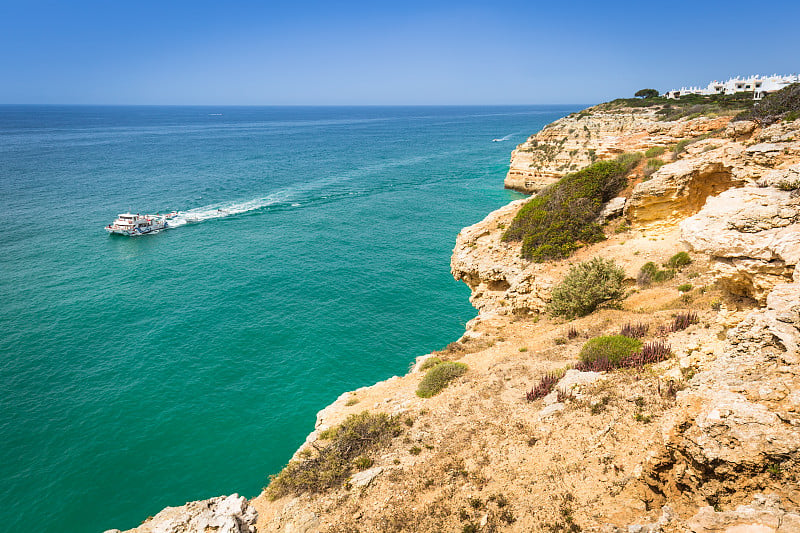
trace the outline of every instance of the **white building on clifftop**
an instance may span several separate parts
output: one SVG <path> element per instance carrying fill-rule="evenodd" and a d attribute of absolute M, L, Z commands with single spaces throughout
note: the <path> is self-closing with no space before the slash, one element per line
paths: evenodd
<path fill-rule="evenodd" d="M 775 75 L 769 76 L 754 75 L 746 78 L 737 76 L 724 82 L 712 81 L 706 88 L 696 87 L 683 87 L 678 90 L 667 91 L 664 96 L 668 98 L 677 98 L 684 95 L 691 94 L 705 95 L 724 94 L 728 95 L 743 92 L 752 92 L 754 100 L 759 100 L 769 93 L 774 92 L 794 83 L 800 83 L 800 75 L 796 74 L 790 75 Z"/>

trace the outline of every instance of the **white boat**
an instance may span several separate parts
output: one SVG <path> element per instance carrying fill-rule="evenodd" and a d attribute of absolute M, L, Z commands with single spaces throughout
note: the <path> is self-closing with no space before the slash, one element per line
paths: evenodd
<path fill-rule="evenodd" d="M 105 227 L 106 231 L 111 234 L 118 234 L 128 236 L 135 236 L 149 233 L 169 227 L 169 221 L 177 216 L 177 211 L 163 215 L 159 214 L 153 215 L 148 214 L 144 215 L 128 213 L 119 214 L 116 220 L 111 224 Z"/>

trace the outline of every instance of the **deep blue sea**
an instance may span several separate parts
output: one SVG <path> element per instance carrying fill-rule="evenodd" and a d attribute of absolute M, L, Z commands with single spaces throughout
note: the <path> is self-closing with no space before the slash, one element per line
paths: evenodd
<path fill-rule="evenodd" d="M 457 232 L 516 196 L 501 187 L 512 148 L 548 123 L 582 106 L 486 107 L 162 107 L 0 106 L 0 481 L 0 523 L 7 530 L 69 533 L 133 527 L 165 506 L 234 492 L 255 497 L 314 427 L 315 413 L 344 392 L 405 372 L 414 358 L 459 338 L 466 322 L 476 314 L 468 302 L 468 288 L 450 278 L 449 261 Z M 182 226 L 134 238 L 107 235 L 103 228 L 120 212 L 180 211 Z"/>

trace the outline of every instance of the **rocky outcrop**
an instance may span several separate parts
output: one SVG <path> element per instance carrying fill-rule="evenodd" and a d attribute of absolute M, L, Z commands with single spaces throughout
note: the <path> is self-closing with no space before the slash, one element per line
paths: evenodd
<path fill-rule="evenodd" d="M 533 193 L 558 180 L 566 174 L 580 169 L 597 160 L 611 159 L 624 152 L 643 151 L 655 146 L 668 146 L 686 138 L 697 137 L 725 127 L 729 119 L 725 117 L 704 117 L 668 122 L 658 120 L 657 107 L 612 109 L 601 105 L 568 116 L 552 123 L 517 147 L 512 153 L 509 170 L 505 180 L 505 187 L 528 193 Z"/>
<path fill-rule="evenodd" d="M 707 158 L 682 160 L 662 166 L 653 176 L 651 180 L 641 183 L 634 189 L 626 206 L 626 216 L 633 224 L 669 224 L 693 214 L 700 210 L 708 197 L 718 194 L 740 183 L 732 174 L 732 167 L 722 162 L 717 157 L 711 156 Z"/>
<path fill-rule="evenodd" d="M 236 494 L 227 497 L 223 496 L 212 498 L 207 500 L 190 502 L 180 507 L 168 507 L 163 510 L 137 528 L 128 531 L 128 533 L 255 533 L 255 526 L 257 514 L 254 508 L 250 506 L 245 498 Z M 110 530 L 112 533 L 119 530 Z"/>
<path fill-rule="evenodd" d="M 713 259 L 718 279 L 730 292 L 756 299 L 763 303 L 771 289 L 777 284 L 790 280 L 795 267 L 800 259 L 800 198 L 795 197 L 789 192 L 771 188 L 744 187 L 727 191 L 709 200 L 700 212 L 681 223 L 682 240 L 694 251 L 706 254 Z"/>
<path fill-rule="evenodd" d="M 800 268 L 800 200 L 790 192 L 770 187 L 747 186 L 728 190 L 709 199 L 699 212 L 681 223 L 681 238 L 693 252 L 710 256 L 717 281 L 729 292 L 758 300 L 764 307 L 753 311 L 729 332 L 722 352 L 715 357 L 708 368 L 693 379 L 690 388 L 678 394 L 678 405 L 671 420 L 664 426 L 665 447 L 650 463 L 649 482 L 656 491 L 673 498 L 690 495 L 698 502 L 720 503 L 737 493 L 744 494 L 770 487 L 795 506 L 800 505 L 800 494 L 793 480 L 800 464 L 800 297 Z M 700 513 L 692 531 L 734 531 L 739 515 L 719 514 L 706 510 Z M 793 167 L 766 173 L 760 182 L 765 185 L 782 182 L 795 171 Z M 784 152 L 754 144 L 758 150 L 745 150 L 746 154 Z M 773 520 L 769 528 L 763 531 L 777 531 L 781 522 Z"/>
<path fill-rule="evenodd" d="M 698 374 L 688 389 L 678 394 L 678 404 L 671 417 L 663 427 L 665 446 L 650 462 L 647 480 L 654 490 L 670 498 L 692 497 L 697 502 L 724 503 L 728 498 L 761 490 L 768 486 L 796 507 L 800 504 L 800 492 L 793 481 L 800 471 L 800 336 L 800 284 L 789 283 L 776 286 L 767 298 L 767 307 L 750 313 L 739 325 L 728 333 L 724 349 L 707 370 Z"/>
<path fill-rule="evenodd" d="M 567 173 L 584 167 L 599 159 L 608 159 L 634 146 L 640 146 L 644 130 L 655 123 L 655 111 L 650 109 L 631 109 L 624 112 L 608 113 L 590 110 L 570 115 L 551 124 L 519 146 L 512 153 L 509 171 L 505 180 L 505 187 L 526 192 L 535 192 L 559 179 Z"/>
<path fill-rule="evenodd" d="M 729 189 L 744 185 L 779 186 L 786 188 L 795 182 L 799 184 L 797 163 L 800 159 L 800 124 L 776 125 L 754 133 L 751 141 L 743 142 L 737 135 L 742 131 L 752 133 L 755 127 L 752 123 L 736 122 L 723 132 L 711 137 L 689 144 L 677 161 L 664 165 L 652 175 L 651 179 L 636 185 L 625 207 L 625 215 L 632 224 L 646 225 L 659 224 L 672 224 L 696 213 L 705 205 L 707 199 L 719 195 Z M 785 139 L 781 142 L 760 142 L 766 139 Z"/>
<path fill-rule="evenodd" d="M 502 234 L 520 208 L 529 200 L 517 200 L 491 213 L 483 221 L 463 229 L 456 238 L 456 243 L 451 260 L 451 272 L 454 278 L 465 282 L 473 292 L 469 300 L 482 314 L 493 313 L 505 314 L 532 311 L 544 311 L 554 280 L 547 272 L 548 268 L 542 264 L 531 263 L 520 258 L 520 244 L 503 242 Z"/>

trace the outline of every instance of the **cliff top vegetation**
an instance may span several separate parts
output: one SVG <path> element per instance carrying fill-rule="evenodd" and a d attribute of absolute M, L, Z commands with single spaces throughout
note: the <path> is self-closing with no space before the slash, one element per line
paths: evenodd
<path fill-rule="evenodd" d="M 738 93 L 731 95 L 701 95 L 689 94 L 676 99 L 671 99 L 661 96 L 642 98 L 621 98 L 600 104 L 591 109 L 599 111 L 611 111 L 623 108 L 652 107 L 660 107 L 657 113 L 661 120 L 668 121 L 675 120 L 685 117 L 695 118 L 699 116 L 720 115 L 753 109 L 754 103 L 751 93 Z"/>
<path fill-rule="evenodd" d="M 626 176 L 641 159 L 641 154 L 624 154 L 611 161 L 599 161 L 579 171 L 567 175 L 552 185 L 542 190 L 520 210 L 503 236 L 504 241 L 522 241 L 522 257 L 538 262 L 568 257 L 577 248 L 579 242 L 592 243 L 605 239 L 601 226 L 595 222 L 604 204 L 616 196 L 627 182 Z"/>
<path fill-rule="evenodd" d="M 324 447 L 312 446 L 316 453 L 310 451 L 298 460 L 293 460 L 277 475 L 271 477 L 271 481 L 267 489 L 269 497 L 275 499 L 290 494 L 313 493 L 341 485 L 349 476 L 354 469 L 362 470 L 372 465 L 372 459 L 369 454 L 387 445 L 393 438 L 402 432 L 399 420 L 384 413 L 372 413 L 366 411 L 349 416 L 342 424 L 320 434 L 320 439 L 328 442 Z"/>

